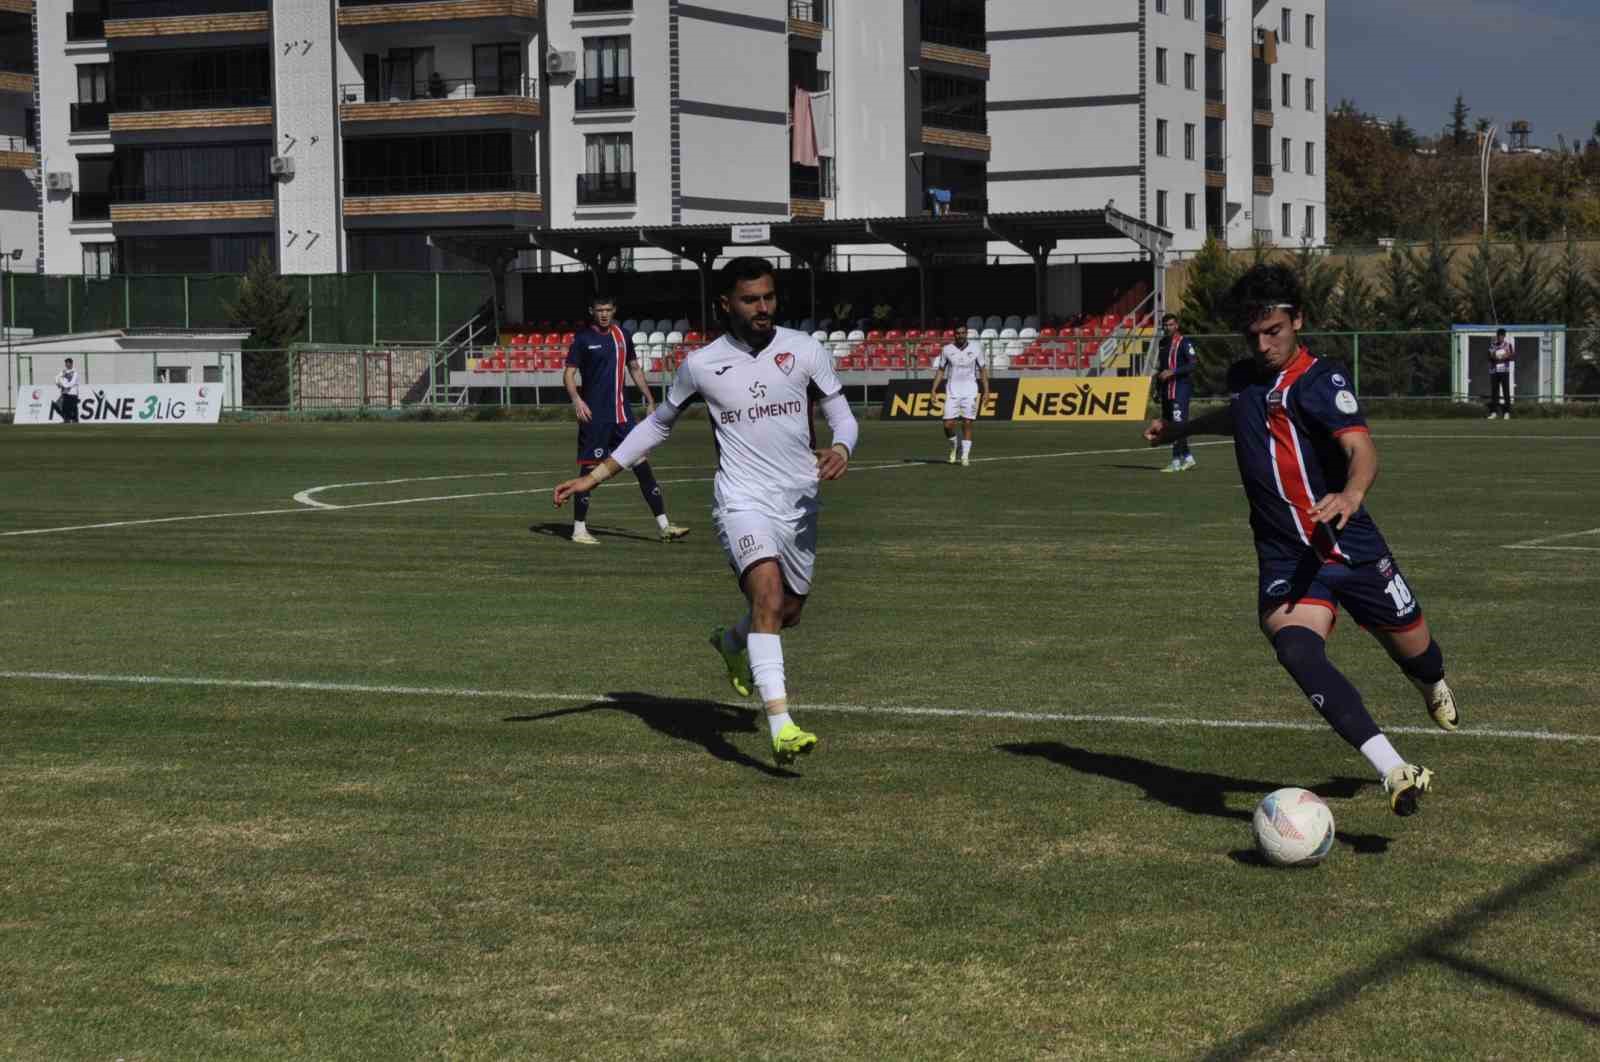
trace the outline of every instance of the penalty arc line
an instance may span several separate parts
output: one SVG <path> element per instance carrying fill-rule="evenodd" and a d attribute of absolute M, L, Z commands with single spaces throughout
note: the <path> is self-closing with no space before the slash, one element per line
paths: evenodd
<path fill-rule="evenodd" d="M 347 693 L 528 702 L 626 702 L 603 693 L 590 694 L 310 681 L 39 671 L 0 671 L 0 678 L 65 683 Z M 1259 720 L 1229 720 L 1186 717 L 1133 716 L 1104 713 L 1035 712 L 993 708 L 946 708 L 900 705 L 817 704 L 795 704 L 796 710 L 871 716 L 899 716 L 983 719 L 1076 724 L 1080 723 L 1206 729 L 1323 732 L 1327 725 L 1320 723 Z M 1542 741 L 1569 744 L 1600 743 L 1600 735 L 1503 728 L 1474 728 L 1453 732 L 1452 737 Z M 1444 732 L 1432 727 L 1402 725 L 1384 728 L 1391 733 L 1445 737 Z"/>

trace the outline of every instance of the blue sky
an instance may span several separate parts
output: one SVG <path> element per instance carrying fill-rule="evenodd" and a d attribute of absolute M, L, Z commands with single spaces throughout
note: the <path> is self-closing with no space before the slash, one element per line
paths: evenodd
<path fill-rule="evenodd" d="M 1474 119 L 1486 115 L 1505 127 L 1511 119 L 1526 118 L 1533 126 L 1532 144 L 1555 147 L 1557 134 L 1590 136 L 1600 116 L 1600 0 L 1328 0 L 1328 95 L 1330 108 L 1342 98 L 1353 98 L 1362 109 L 1389 118 L 1401 113 L 1418 132 L 1433 133 L 1446 126 L 1457 92 L 1463 94 Z"/>

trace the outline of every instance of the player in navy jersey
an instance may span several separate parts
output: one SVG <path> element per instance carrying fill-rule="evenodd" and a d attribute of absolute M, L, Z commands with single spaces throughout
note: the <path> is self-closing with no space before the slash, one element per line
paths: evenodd
<path fill-rule="evenodd" d="M 1297 278 L 1287 267 L 1262 265 L 1249 270 L 1229 294 L 1252 356 L 1233 365 L 1228 378 L 1229 404 L 1182 425 L 1157 419 L 1144 432 L 1152 446 L 1195 434 L 1230 434 L 1249 505 L 1259 569 L 1257 609 L 1262 631 L 1274 646 L 1278 660 L 1336 732 L 1365 756 L 1382 779 L 1394 814 L 1411 815 L 1432 785 L 1431 770 L 1404 762 L 1369 714 L 1358 691 L 1325 655 L 1340 605 L 1381 644 L 1420 691 L 1436 725 L 1449 732 L 1460 722 L 1452 693 L 1445 681 L 1443 658 L 1414 595 L 1363 500 L 1378 474 L 1378 456 L 1343 365 L 1313 357 L 1299 340 L 1302 295 Z"/>
<path fill-rule="evenodd" d="M 1177 314 L 1168 312 L 1162 318 L 1163 336 L 1161 346 L 1161 359 L 1155 380 L 1162 406 L 1162 419 L 1178 425 L 1189 420 L 1189 407 L 1193 389 L 1193 373 L 1197 360 L 1193 342 L 1183 335 Z M 1179 472 L 1195 468 L 1196 462 L 1185 436 L 1173 442 L 1171 463 L 1162 471 Z"/>
<path fill-rule="evenodd" d="M 647 417 L 655 408 L 654 397 L 640 366 L 631 340 L 614 321 L 617 301 L 608 295 L 596 295 L 590 304 L 591 323 L 576 333 L 568 353 L 563 380 L 579 421 L 577 464 L 582 472 L 600 463 L 621 443 L 635 423 L 625 392 L 629 377 L 644 396 Z M 673 541 L 688 535 L 688 529 L 671 523 L 666 514 L 663 494 L 647 461 L 633 467 L 644 499 L 656 518 L 661 541 Z M 576 495 L 572 542 L 587 545 L 600 544 L 585 526 L 591 500 L 588 491 Z"/>

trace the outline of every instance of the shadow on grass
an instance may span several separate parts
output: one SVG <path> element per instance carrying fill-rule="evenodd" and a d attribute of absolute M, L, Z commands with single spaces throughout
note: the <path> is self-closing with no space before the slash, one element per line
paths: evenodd
<path fill-rule="evenodd" d="M 1035 756 L 1072 769 L 1141 787 L 1147 797 L 1182 811 L 1249 823 L 1254 811 L 1227 807 L 1228 793 L 1265 794 L 1283 787 L 1286 783 L 1270 782 L 1174 768 L 1135 757 L 1095 752 L 1057 742 L 999 744 L 998 749 L 1018 756 Z M 1350 799 L 1372 783 L 1348 777 L 1339 777 L 1306 787 L 1325 799 Z M 1378 854 L 1387 850 L 1390 838 L 1375 834 L 1355 834 L 1336 830 L 1336 840 L 1358 854 Z M 1269 866 L 1252 848 L 1229 853 L 1234 861 L 1248 866 Z"/>
<path fill-rule="evenodd" d="M 639 692 L 615 692 L 606 694 L 606 699 L 579 706 L 533 714 L 506 717 L 505 722 L 536 722 L 603 710 L 620 711 L 633 715 L 654 730 L 667 736 L 699 745 L 715 758 L 753 769 L 772 777 L 795 778 L 800 775 L 754 758 L 737 748 L 725 735 L 732 733 L 766 733 L 767 728 L 761 712 L 708 700 L 667 698 Z"/>
<path fill-rule="evenodd" d="M 1166 462 L 1157 465 L 1122 463 L 1113 463 L 1102 466 L 1108 469 L 1155 473 L 1160 472 L 1166 467 Z"/>
<path fill-rule="evenodd" d="M 654 543 L 658 541 L 657 537 L 617 528 L 600 527 L 590 524 L 588 528 L 589 532 L 600 539 L 612 538 L 627 539 Z M 532 524 L 529 528 L 530 533 L 562 539 L 571 540 L 572 524 L 569 520 Z"/>
<path fill-rule="evenodd" d="M 1276 1012 L 1261 1023 L 1223 1043 L 1202 1057 L 1208 1062 L 1245 1059 L 1259 1053 L 1275 1055 L 1276 1042 L 1297 1027 L 1340 1009 L 1347 1003 L 1410 971 L 1416 963 L 1436 962 L 1462 975 L 1509 993 L 1555 1017 L 1565 1018 L 1600 1031 L 1600 1009 L 1482 962 L 1455 955 L 1448 949 L 1465 943 L 1476 930 L 1583 871 L 1600 864 L 1600 836 L 1590 838 L 1582 848 L 1567 857 L 1544 864 L 1517 881 L 1489 895 L 1468 908 L 1334 981 L 1328 988 Z"/>

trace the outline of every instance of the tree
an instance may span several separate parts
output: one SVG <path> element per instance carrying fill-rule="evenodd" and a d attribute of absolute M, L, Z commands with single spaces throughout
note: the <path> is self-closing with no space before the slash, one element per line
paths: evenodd
<path fill-rule="evenodd" d="M 1418 139 L 1415 132 L 1409 125 L 1403 115 L 1397 115 L 1390 124 L 1389 134 L 1390 142 L 1394 147 L 1407 151 L 1414 150 L 1418 144 Z"/>
<path fill-rule="evenodd" d="M 276 271 L 270 256 L 264 251 L 252 261 L 239 286 L 238 298 L 227 306 L 229 319 L 236 325 L 250 330 L 250 335 L 243 343 L 241 379 L 244 404 L 248 406 L 286 406 L 289 401 L 288 346 L 300 333 L 306 318 L 305 310 L 290 286 Z"/>
<path fill-rule="evenodd" d="M 1329 310 L 1339 279 L 1339 271 L 1329 264 L 1325 255 L 1316 252 L 1308 245 L 1303 244 L 1288 263 L 1300 282 L 1302 293 L 1302 305 L 1308 329 L 1319 331 L 1328 329 Z"/>
<path fill-rule="evenodd" d="M 1377 323 L 1374 287 L 1353 259 L 1347 259 L 1336 275 L 1333 289 L 1326 304 L 1324 328 L 1331 331 L 1360 331 L 1373 329 Z"/>
<path fill-rule="evenodd" d="M 1489 324 L 1500 320 L 1494 292 L 1503 285 L 1505 265 L 1486 235 L 1479 240 L 1473 251 L 1462 279 L 1461 288 L 1461 304 L 1465 320 L 1470 323 Z"/>
<path fill-rule="evenodd" d="M 1235 331 L 1227 299 L 1230 290 L 1242 271 L 1224 246 L 1213 237 L 1208 236 L 1200 251 L 1189 263 L 1180 316 L 1190 334 L 1226 336 Z M 1218 390 L 1225 379 L 1227 368 L 1233 357 L 1233 344 L 1226 339 L 1197 340 L 1199 386 L 1209 391 Z"/>
<path fill-rule="evenodd" d="M 1596 311 L 1600 309 L 1600 291 L 1596 291 L 1589 264 L 1579 251 L 1575 240 L 1569 237 L 1560 260 L 1552 269 L 1549 314 L 1553 322 L 1564 323 L 1572 331 L 1587 329 L 1593 324 Z"/>
<path fill-rule="evenodd" d="M 1472 110 L 1465 105 L 1463 95 L 1458 93 L 1451 114 L 1451 123 L 1449 129 L 1452 147 L 1457 151 L 1464 151 L 1468 145 L 1469 132 L 1468 127 L 1468 118 Z"/>
<path fill-rule="evenodd" d="M 1513 249 L 1512 256 L 1496 298 L 1502 316 L 1501 320 L 1520 323 L 1542 323 L 1548 320 L 1552 311 L 1552 269 L 1544 260 L 1540 248 L 1523 240 L 1518 240 Z"/>

